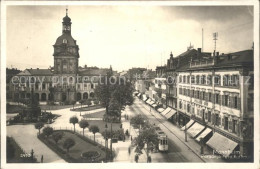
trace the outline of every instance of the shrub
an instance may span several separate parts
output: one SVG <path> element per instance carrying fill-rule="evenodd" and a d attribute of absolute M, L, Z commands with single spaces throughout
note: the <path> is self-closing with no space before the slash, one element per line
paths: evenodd
<path fill-rule="evenodd" d="M 47 136 L 48 137 L 53 134 L 53 128 L 51 127 L 45 127 L 43 130 L 43 135 Z"/>

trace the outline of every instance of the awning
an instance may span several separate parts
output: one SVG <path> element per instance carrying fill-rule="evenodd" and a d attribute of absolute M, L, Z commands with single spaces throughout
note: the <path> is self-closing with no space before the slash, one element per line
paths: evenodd
<path fill-rule="evenodd" d="M 173 109 L 171 109 L 171 111 L 166 114 L 165 117 L 168 119 L 172 117 L 177 111 Z"/>
<path fill-rule="evenodd" d="M 151 100 L 150 98 L 146 100 L 146 103 L 148 103 L 148 105 Z"/>
<path fill-rule="evenodd" d="M 153 101 L 152 100 L 149 104 L 152 106 L 152 105 L 156 103 Z"/>
<path fill-rule="evenodd" d="M 192 137 L 194 137 L 200 133 L 200 132 L 206 127 L 198 123 L 194 123 L 187 131 Z"/>
<path fill-rule="evenodd" d="M 203 131 L 196 139 L 198 141 L 200 141 L 201 137 L 202 139 L 205 138 L 212 130 L 209 128 L 205 128 L 207 129 Z"/>
<path fill-rule="evenodd" d="M 146 101 L 148 99 L 145 94 L 141 95 L 143 96 L 143 101 Z"/>
<path fill-rule="evenodd" d="M 141 95 L 141 93 L 140 93 L 136 96 L 140 97 Z"/>
<path fill-rule="evenodd" d="M 158 108 L 157 111 L 161 113 L 166 109 L 160 108 Z"/>
<path fill-rule="evenodd" d="M 151 106 L 154 108 L 159 105 L 156 103 L 155 103 Z"/>
<path fill-rule="evenodd" d="M 212 148 L 212 149 L 216 150 L 217 153 L 223 155 L 225 157 L 229 156 L 236 147 L 239 144 L 235 142 L 220 134 L 216 132 L 213 135 L 206 144 Z"/>
<path fill-rule="evenodd" d="M 191 119 L 187 124 L 181 128 L 181 130 L 185 130 L 185 126 L 186 126 L 186 129 L 190 127 L 194 122 L 195 121 Z"/>
<path fill-rule="evenodd" d="M 161 113 L 164 117 L 166 113 L 167 114 L 169 111 L 170 113 L 171 108 L 169 107 L 168 107 Z"/>

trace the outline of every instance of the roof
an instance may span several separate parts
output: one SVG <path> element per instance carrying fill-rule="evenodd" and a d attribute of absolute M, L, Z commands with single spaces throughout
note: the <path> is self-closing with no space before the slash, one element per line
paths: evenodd
<path fill-rule="evenodd" d="M 227 54 L 223 55 L 221 55 L 217 64 L 217 65 L 222 66 L 232 65 L 245 64 L 251 64 L 255 61 L 254 60 L 253 50 L 243 50 L 245 51 L 241 51 Z"/>
<path fill-rule="evenodd" d="M 53 74 L 50 69 L 40 69 L 36 68 L 38 69 L 26 69 L 18 74 L 19 75 L 36 75 L 45 76 L 49 76 L 53 75 Z"/>
<path fill-rule="evenodd" d="M 58 37 L 55 43 L 55 45 L 62 45 L 63 43 L 63 39 L 66 39 L 67 41 L 67 45 L 70 46 L 76 46 L 77 45 L 76 42 L 70 34 L 64 33 L 62 35 Z"/>
<path fill-rule="evenodd" d="M 90 69 L 79 71 L 79 75 L 95 76 L 101 76 L 99 75 L 104 76 L 105 76 L 109 70 L 108 68 L 103 68 L 105 69 Z"/>

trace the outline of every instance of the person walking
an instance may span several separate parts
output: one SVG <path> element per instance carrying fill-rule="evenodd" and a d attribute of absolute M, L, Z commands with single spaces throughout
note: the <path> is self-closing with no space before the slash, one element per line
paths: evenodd
<path fill-rule="evenodd" d="M 139 157 L 137 153 L 135 156 L 135 162 L 138 163 Z"/>
<path fill-rule="evenodd" d="M 43 154 L 41 157 L 41 163 L 43 163 Z"/>

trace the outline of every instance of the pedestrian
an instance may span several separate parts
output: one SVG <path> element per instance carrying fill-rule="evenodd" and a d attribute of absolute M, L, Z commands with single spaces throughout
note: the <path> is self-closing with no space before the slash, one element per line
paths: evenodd
<path fill-rule="evenodd" d="M 139 157 L 137 153 L 135 156 L 135 162 L 138 163 Z"/>
<path fill-rule="evenodd" d="M 43 154 L 41 157 L 41 163 L 43 163 Z"/>
<path fill-rule="evenodd" d="M 148 159 L 148 163 L 151 163 L 151 156 L 149 154 Z"/>
<path fill-rule="evenodd" d="M 131 149 L 129 145 L 128 150 L 129 156 L 131 152 Z"/>
<path fill-rule="evenodd" d="M 131 142 L 132 140 L 132 134 L 131 136 Z"/>

